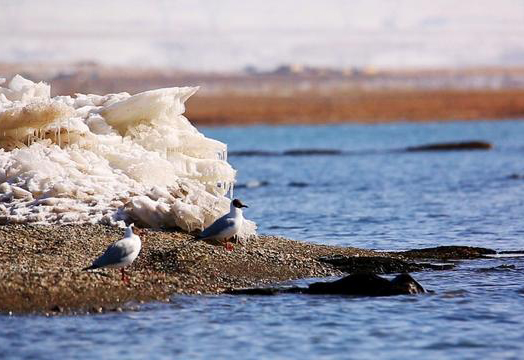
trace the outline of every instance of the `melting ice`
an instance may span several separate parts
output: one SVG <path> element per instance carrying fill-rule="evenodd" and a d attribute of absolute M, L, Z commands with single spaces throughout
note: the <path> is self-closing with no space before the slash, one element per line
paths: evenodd
<path fill-rule="evenodd" d="M 35 83 L 17 75 L 4 87 L 0 88 L 0 223 L 41 223 L 50 224 L 85 223 L 120 224 L 127 219 L 154 227 L 179 227 L 187 231 L 204 228 L 229 209 L 228 191 L 232 193 L 236 172 L 227 162 L 227 148 L 225 144 L 205 137 L 182 115 L 185 111 L 184 102 L 197 91 L 196 87 L 168 88 L 148 91 L 131 96 L 127 93 L 100 95 L 50 96 L 50 86 L 44 83 Z M 241 234 L 247 236 L 255 233 L 256 225 L 246 219 Z M 0 79 L 0 86 L 6 80 Z"/>

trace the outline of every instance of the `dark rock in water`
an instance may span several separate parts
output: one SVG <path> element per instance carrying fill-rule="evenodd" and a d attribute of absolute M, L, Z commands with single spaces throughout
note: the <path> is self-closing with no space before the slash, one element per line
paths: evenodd
<path fill-rule="evenodd" d="M 293 187 L 305 187 L 309 186 L 309 184 L 302 182 L 290 182 L 288 185 L 288 186 Z"/>
<path fill-rule="evenodd" d="M 275 295 L 281 292 L 282 290 L 283 289 L 273 288 L 249 288 L 245 289 L 232 289 L 225 292 L 226 294 L 235 295 L 260 295 L 264 296 Z"/>
<path fill-rule="evenodd" d="M 423 288 L 421 284 L 416 281 L 410 274 L 404 273 L 397 276 L 391 280 L 391 288 L 387 291 L 391 291 L 391 295 L 402 294 L 417 294 L 426 293 L 427 291 Z"/>
<path fill-rule="evenodd" d="M 369 272 L 361 272 L 352 274 L 338 280 L 331 282 L 317 282 L 312 284 L 307 288 L 294 287 L 292 288 L 262 288 L 229 290 L 225 293 L 235 295 L 274 295 L 282 293 L 298 293 L 318 295 L 340 295 L 363 296 L 387 296 L 417 294 L 425 293 L 427 291 L 412 277 L 406 273 L 400 274 L 391 281 Z"/>
<path fill-rule="evenodd" d="M 477 247 L 459 246 L 440 246 L 438 247 L 419 249 L 415 249 L 398 253 L 408 258 L 413 259 L 419 258 L 428 259 L 469 259 L 485 257 L 485 255 L 489 255 L 496 254 L 496 251 L 490 249 Z"/>
<path fill-rule="evenodd" d="M 318 259 L 321 261 L 332 265 L 341 271 L 349 273 L 360 272 L 370 272 L 378 274 L 383 274 L 420 271 L 429 269 L 432 270 L 448 270 L 454 268 L 455 264 L 442 264 L 420 263 L 407 262 L 399 259 L 388 257 L 361 257 L 339 256 L 334 256 L 330 257 L 325 257 Z"/>
<path fill-rule="evenodd" d="M 255 156 L 276 156 L 280 155 L 280 153 L 271 151 L 257 150 L 246 150 L 242 151 L 230 151 L 228 152 L 228 156 L 242 156 L 246 157 Z"/>
<path fill-rule="evenodd" d="M 406 148 L 406 151 L 412 152 L 419 151 L 445 151 L 468 150 L 488 150 L 492 148 L 492 144 L 482 141 L 468 141 L 466 142 L 438 143 L 411 147 Z"/>
<path fill-rule="evenodd" d="M 417 264 L 408 262 L 398 259 L 387 257 L 360 257 L 338 256 L 332 257 L 324 257 L 319 259 L 320 261 L 331 264 L 341 271 L 349 273 L 360 272 L 370 272 L 380 274 L 406 272 L 419 271 L 423 269 L 423 267 Z"/>
<path fill-rule="evenodd" d="M 320 282 L 312 284 L 303 292 L 309 294 L 334 294 L 364 296 L 388 296 L 397 295 L 418 294 L 426 292 L 422 286 L 414 279 L 409 274 L 405 273 L 399 275 L 390 281 L 375 274 L 366 272 L 352 274 L 334 282 Z"/>
<path fill-rule="evenodd" d="M 519 180 L 524 179 L 524 174 L 519 174 L 516 173 L 509 175 L 508 178 L 514 180 Z"/>
<path fill-rule="evenodd" d="M 311 284 L 304 292 L 310 294 L 333 294 L 350 295 L 373 296 L 378 296 L 383 293 L 385 289 L 391 286 L 390 281 L 375 274 L 364 272 L 362 273 L 356 273 L 333 282 L 319 282 Z"/>
<path fill-rule="evenodd" d="M 283 155 L 290 156 L 299 156 L 320 155 L 341 155 L 343 151 L 336 149 L 295 149 L 291 150 L 283 151 Z"/>

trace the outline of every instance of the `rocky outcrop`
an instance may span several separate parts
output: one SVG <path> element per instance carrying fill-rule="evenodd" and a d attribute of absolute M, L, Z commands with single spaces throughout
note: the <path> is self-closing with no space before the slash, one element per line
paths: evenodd
<path fill-rule="evenodd" d="M 494 147 L 490 143 L 482 141 L 467 141 L 465 142 L 461 142 L 439 143 L 431 144 L 409 147 L 405 150 L 411 152 L 422 151 L 445 151 L 468 150 L 488 150 Z"/>
<path fill-rule="evenodd" d="M 297 149 L 287 150 L 283 152 L 284 157 L 285 156 L 301 156 L 322 155 L 341 155 L 342 151 L 338 149 L 321 149 L 311 148 L 309 149 Z"/>
<path fill-rule="evenodd" d="M 400 295 L 421 294 L 427 291 L 410 275 L 406 273 L 401 274 L 391 280 L 379 276 L 373 273 L 367 272 L 359 272 L 347 276 L 332 282 L 319 282 L 313 283 L 306 288 L 295 287 L 289 288 L 261 288 L 239 289 L 230 290 L 225 293 L 235 295 L 275 295 L 283 293 L 296 293 L 320 295 L 340 295 L 363 296 L 387 296 Z"/>
<path fill-rule="evenodd" d="M 345 295 L 368 296 L 382 296 L 401 295 L 425 293 L 424 289 L 411 275 L 404 273 L 396 277 L 391 281 L 372 273 L 364 272 L 362 273 L 355 273 L 333 282 L 319 282 L 311 284 L 303 293 L 312 294 L 336 294 Z"/>
<path fill-rule="evenodd" d="M 440 246 L 431 248 L 415 249 L 398 253 L 398 254 L 410 259 L 430 259 L 451 260 L 468 259 L 481 258 L 487 255 L 493 255 L 497 253 L 495 250 L 480 247 L 458 246 Z"/>
<path fill-rule="evenodd" d="M 339 255 L 337 256 L 323 257 L 319 259 L 322 262 L 328 263 L 339 270 L 347 273 L 364 272 L 370 272 L 378 274 L 386 274 L 408 272 L 413 272 L 427 270 L 449 270 L 453 268 L 455 264 L 443 264 L 421 263 L 410 262 L 391 257 L 382 257 L 378 256 L 372 257 L 355 257 Z"/>

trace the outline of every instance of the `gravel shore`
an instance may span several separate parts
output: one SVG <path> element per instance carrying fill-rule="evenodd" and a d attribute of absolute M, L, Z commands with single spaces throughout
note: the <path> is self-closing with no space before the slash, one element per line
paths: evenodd
<path fill-rule="evenodd" d="M 121 281 L 119 270 L 103 269 L 90 272 L 81 270 L 104 251 L 110 243 L 121 238 L 123 234 L 123 229 L 99 225 L 46 226 L 26 225 L 0 225 L 0 313 L 79 314 L 117 311 L 130 308 L 143 301 L 168 301 L 171 294 L 217 294 L 232 288 L 256 286 L 293 279 L 312 277 L 322 277 L 343 274 L 332 265 L 319 261 L 319 257 L 336 255 L 355 256 L 377 256 L 376 252 L 360 249 L 309 244 L 274 236 L 258 236 L 242 245 L 236 244 L 233 252 L 222 247 L 195 240 L 194 236 L 182 233 L 148 229 L 137 229 L 142 241 L 142 251 L 137 260 L 129 269 L 132 284 L 126 285 Z"/>

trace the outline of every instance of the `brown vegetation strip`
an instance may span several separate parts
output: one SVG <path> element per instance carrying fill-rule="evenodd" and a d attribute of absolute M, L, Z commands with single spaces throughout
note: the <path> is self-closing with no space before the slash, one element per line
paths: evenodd
<path fill-rule="evenodd" d="M 187 107 L 187 117 L 194 123 L 201 125 L 224 125 L 235 124 L 240 125 L 263 124 L 308 124 L 353 122 L 360 123 L 378 123 L 400 121 L 435 121 L 519 118 L 524 116 L 524 90 L 513 90 L 417 90 L 410 91 L 402 90 L 380 91 L 335 91 L 326 93 L 314 92 L 297 92 L 287 96 L 256 95 L 235 93 L 225 94 L 198 94 L 188 100 Z"/>

